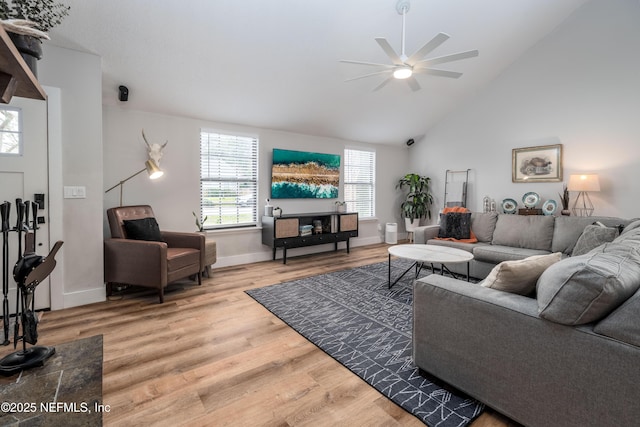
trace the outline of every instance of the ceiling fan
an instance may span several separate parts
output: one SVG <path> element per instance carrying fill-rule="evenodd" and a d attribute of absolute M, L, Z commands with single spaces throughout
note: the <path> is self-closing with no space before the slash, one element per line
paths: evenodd
<path fill-rule="evenodd" d="M 405 53 L 405 26 L 406 14 L 411 6 L 409 0 L 398 0 L 396 7 L 397 12 L 402 15 L 402 28 L 401 51 L 399 56 L 385 38 L 375 38 L 376 41 L 391 60 L 392 64 L 386 64 L 348 60 L 343 60 L 339 62 L 379 67 L 383 67 L 385 69 L 345 80 L 345 82 L 351 81 L 373 76 L 389 74 L 387 78 L 373 90 L 377 91 L 394 79 L 405 80 L 414 92 L 422 89 L 413 74 L 419 73 L 451 78 L 459 78 L 463 73 L 432 68 L 433 65 L 465 59 L 478 56 L 478 50 L 473 50 L 426 59 L 424 58 L 448 39 L 449 35 L 442 33 L 438 34 L 409 57 Z"/>

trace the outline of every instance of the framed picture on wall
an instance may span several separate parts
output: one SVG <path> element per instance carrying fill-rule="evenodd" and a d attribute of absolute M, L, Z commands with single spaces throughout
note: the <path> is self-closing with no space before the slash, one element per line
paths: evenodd
<path fill-rule="evenodd" d="M 516 148 L 512 150 L 512 182 L 520 183 L 533 182 L 558 182 L 562 181 L 562 144 L 521 148 Z"/>
<path fill-rule="evenodd" d="M 271 199 L 304 198 L 338 198 L 340 174 L 340 155 L 334 154 L 307 152 L 279 149 L 273 148 Z"/>

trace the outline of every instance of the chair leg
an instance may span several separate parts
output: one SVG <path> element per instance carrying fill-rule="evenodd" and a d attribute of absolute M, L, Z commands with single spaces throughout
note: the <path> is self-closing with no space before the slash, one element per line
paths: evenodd
<path fill-rule="evenodd" d="M 160 287 L 162 288 L 159 288 L 159 300 L 160 304 L 164 303 L 164 288 Z"/>
<path fill-rule="evenodd" d="M 111 282 L 107 282 L 106 287 L 106 296 L 112 296 L 113 292 L 113 283 Z"/>
<path fill-rule="evenodd" d="M 199 272 L 198 275 L 198 285 L 201 286 L 202 284 L 202 272 Z"/>

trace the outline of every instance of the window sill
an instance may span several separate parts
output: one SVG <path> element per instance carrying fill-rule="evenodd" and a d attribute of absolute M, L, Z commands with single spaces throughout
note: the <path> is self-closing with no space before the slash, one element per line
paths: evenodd
<path fill-rule="evenodd" d="M 205 230 L 204 232 L 206 236 L 212 235 L 210 236 L 233 234 L 244 234 L 257 232 L 261 232 L 262 226 L 259 225 L 254 227 L 243 227 L 233 228 L 215 229 Z"/>

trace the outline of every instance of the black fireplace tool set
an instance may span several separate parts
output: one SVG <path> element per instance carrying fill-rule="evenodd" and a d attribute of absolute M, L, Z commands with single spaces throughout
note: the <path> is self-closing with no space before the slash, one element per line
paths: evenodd
<path fill-rule="evenodd" d="M 15 200 L 17 215 L 16 227 L 11 227 L 10 223 L 11 203 L 6 201 L 0 205 L 0 211 L 2 242 L 2 282 L 3 300 L 2 304 L 3 322 L 3 338 L 2 345 L 9 345 L 10 330 L 9 289 L 9 234 L 17 231 L 18 239 L 18 260 L 13 268 L 13 278 L 17 284 L 15 319 L 13 333 L 14 350 L 16 349 L 19 341 L 22 340 L 22 349 L 14 352 L 0 359 L 0 374 L 7 376 L 13 375 L 25 369 L 43 365 L 45 361 L 55 353 L 55 347 L 36 346 L 38 336 L 37 329 L 38 320 L 35 311 L 34 293 L 36 288 L 53 270 L 56 264 L 55 256 L 64 242 L 58 241 L 46 257 L 35 254 L 36 245 L 37 217 L 38 203 L 25 201 L 19 198 Z M 30 209 L 32 219 L 30 228 Z M 20 335 L 20 326 L 22 326 L 22 335 Z M 33 345 L 27 349 L 27 343 Z"/>

